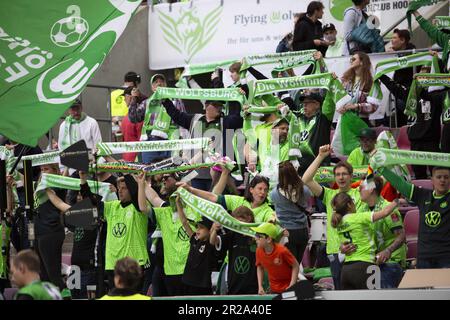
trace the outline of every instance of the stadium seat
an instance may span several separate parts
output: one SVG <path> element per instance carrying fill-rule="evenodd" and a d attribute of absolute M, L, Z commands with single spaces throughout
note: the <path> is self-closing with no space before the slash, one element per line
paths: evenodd
<path fill-rule="evenodd" d="M 416 209 L 415 210 L 411 210 L 406 213 L 404 220 L 404 226 L 406 239 L 407 243 L 410 240 L 417 240 L 418 233 L 419 227 L 419 211 L 420 210 Z"/>
<path fill-rule="evenodd" d="M 407 241 L 407 260 L 417 259 L 417 241 L 413 240 L 411 241 Z"/>
<path fill-rule="evenodd" d="M 3 296 L 4 295 L 5 300 L 13 300 L 18 290 L 18 288 L 5 288 L 4 292 Z"/>
<path fill-rule="evenodd" d="M 411 145 L 407 134 L 407 130 L 408 126 L 402 126 L 400 129 L 399 134 L 397 138 L 397 145 L 399 149 L 408 150 L 412 149 L 411 148 Z"/>
<path fill-rule="evenodd" d="M 415 186 L 424 188 L 425 189 L 433 189 L 432 183 L 431 180 L 427 179 L 419 179 L 415 180 L 412 180 L 412 182 Z"/>
<path fill-rule="evenodd" d="M 390 128 L 385 126 L 380 126 L 372 128 L 374 129 L 377 135 L 377 136 L 383 131 L 390 131 Z"/>

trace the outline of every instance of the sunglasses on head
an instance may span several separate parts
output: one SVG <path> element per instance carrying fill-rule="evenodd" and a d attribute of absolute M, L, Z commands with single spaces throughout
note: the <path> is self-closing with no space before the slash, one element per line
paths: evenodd
<path fill-rule="evenodd" d="M 263 238 L 264 239 L 268 237 L 264 234 L 258 233 L 256 233 L 255 236 L 255 238 L 260 239 L 258 238 Z"/>

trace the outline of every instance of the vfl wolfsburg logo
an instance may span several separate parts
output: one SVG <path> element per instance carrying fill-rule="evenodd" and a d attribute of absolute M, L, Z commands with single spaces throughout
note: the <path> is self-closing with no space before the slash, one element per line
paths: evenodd
<path fill-rule="evenodd" d="M 234 264 L 234 271 L 238 274 L 245 274 L 249 271 L 250 267 L 250 262 L 248 258 L 244 256 L 238 256 L 235 261 Z"/>
<path fill-rule="evenodd" d="M 309 136 L 309 132 L 307 130 L 303 130 L 305 131 L 302 131 L 300 137 L 300 141 L 302 141 L 302 142 L 307 140 Z"/>
<path fill-rule="evenodd" d="M 170 46 L 183 55 L 184 61 L 188 64 L 193 57 L 209 43 L 216 32 L 218 23 L 222 12 L 222 6 L 220 6 L 208 13 L 202 18 L 198 17 L 196 6 L 186 11 L 181 10 L 181 16 L 176 20 L 169 16 L 159 11 L 159 16 L 164 38 Z"/>
<path fill-rule="evenodd" d="M 402 67 L 406 66 L 408 63 L 408 61 L 406 57 L 402 57 L 398 59 L 398 65 Z"/>
<path fill-rule="evenodd" d="M 84 235 L 84 229 L 80 227 L 78 227 L 75 229 L 74 236 L 74 241 L 77 242 L 81 241 L 83 239 Z"/>
<path fill-rule="evenodd" d="M 425 223 L 430 227 L 436 227 L 440 224 L 441 220 L 441 215 L 439 212 L 433 211 L 429 211 L 425 216 Z"/>
<path fill-rule="evenodd" d="M 112 232 L 114 237 L 120 238 L 124 236 L 125 236 L 127 229 L 126 225 L 123 223 L 117 223 L 113 228 Z"/>

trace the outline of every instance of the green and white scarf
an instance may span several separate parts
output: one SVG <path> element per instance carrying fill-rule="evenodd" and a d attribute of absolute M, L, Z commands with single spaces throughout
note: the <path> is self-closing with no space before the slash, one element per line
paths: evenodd
<path fill-rule="evenodd" d="M 427 52 L 425 53 L 419 53 L 397 58 L 388 59 L 378 62 L 375 68 L 375 73 L 373 85 L 370 91 L 367 101 L 374 104 L 379 105 L 381 104 L 382 97 L 381 84 L 380 77 L 389 73 L 402 69 L 417 66 L 431 66 L 431 73 L 438 73 L 440 69 L 439 68 L 438 58 Z"/>
<path fill-rule="evenodd" d="M 398 150 L 398 147 L 396 141 L 394 137 L 390 131 L 383 131 L 377 136 L 376 148 L 379 149 L 385 148 L 384 149 Z M 399 176 L 405 177 L 407 181 L 410 181 L 411 179 L 409 171 L 406 165 L 402 164 L 403 165 L 396 165 L 388 168 Z"/>
<path fill-rule="evenodd" d="M 422 7 L 436 4 L 437 3 L 443 1 L 449 1 L 447 0 L 410 0 L 406 15 L 410 32 L 412 33 L 412 27 L 411 18 L 412 12 L 417 10 Z"/>
<path fill-rule="evenodd" d="M 239 233 L 247 236 L 254 237 L 256 233 L 249 227 L 256 227 L 260 225 L 260 223 L 244 223 L 238 220 L 233 217 L 220 205 L 201 198 L 189 192 L 183 188 L 179 188 L 174 194 L 178 194 L 183 202 L 184 206 L 189 208 L 193 211 L 198 213 L 212 221 L 219 223 L 228 229 Z"/>
<path fill-rule="evenodd" d="M 15 157 L 13 152 L 5 147 L 6 146 L 0 146 L 0 158 L 1 160 L 5 160 L 6 168 L 7 173 L 9 173 L 14 165 L 17 158 Z M 13 173 L 13 177 L 15 181 L 19 181 L 20 180 L 20 176 L 16 167 L 16 169 Z"/>
<path fill-rule="evenodd" d="M 418 98 L 422 89 L 426 87 L 450 87 L 450 74 L 416 74 L 412 83 L 408 96 L 404 113 L 408 116 L 417 117 L 416 111 Z M 449 109 L 449 104 L 450 102 L 448 98 L 444 100 L 445 105 L 444 106 L 445 114 Z"/>
<path fill-rule="evenodd" d="M 188 88 L 187 78 L 191 76 L 208 73 L 212 73 L 214 71 L 218 68 L 224 68 L 229 66 L 235 63 L 240 61 L 234 59 L 232 60 L 226 60 L 217 62 L 202 64 L 193 64 L 185 66 L 183 72 L 180 77 L 180 80 L 176 83 L 176 87 L 183 88 Z"/>
<path fill-rule="evenodd" d="M 436 27 L 440 29 L 450 29 L 450 17 L 448 16 L 437 16 L 435 17 L 436 23 Z"/>
<path fill-rule="evenodd" d="M 77 120 L 71 117 L 72 116 L 67 116 L 64 121 L 64 125 L 63 136 L 61 142 L 60 149 L 63 150 L 71 145 L 76 142 L 80 140 L 80 129 L 79 124 L 86 119 L 87 115 L 83 112 L 81 116 L 80 120 Z"/>
<path fill-rule="evenodd" d="M 315 66 L 314 71 L 316 73 L 321 73 L 321 67 L 326 69 L 325 63 L 323 59 L 317 60 L 314 59 L 313 54 L 318 51 L 314 50 L 303 50 L 305 51 L 283 52 L 284 53 L 267 54 L 248 56 L 243 59 L 241 68 L 240 72 L 241 74 L 241 78 L 245 78 L 247 70 L 252 67 L 259 65 L 276 64 L 271 73 L 273 78 L 276 78 L 278 73 L 290 69 L 300 66 L 304 65 L 311 64 Z"/>
<path fill-rule="evenodd" d="M 370 158 L 370 166 L 375 170 L 381 167 L 387 167 L 395 165 L 424 165 L 444 167 L 450 167 L 450 153 L 440 153 L 419 151 L 399 150 L 381 148 Z"/>
<path fill-rule="evenodd" d="M 50 188 L 56 188 L 72 190 L 80 190 L 80 186 L 81 180 L 74 178 L 51 174 L 47 174 L 43 173 L 37 186 L 34 194 L 37 201 L 37 206 L 47 201 L 48 199 L 45 189 Z M 87 182 L 89 186 L 92 191 L 97 193 L 101 196 L 103 201 L 108 201 L 117 200 L 117 195 L 110 190 L 111 183 L 107 183 L 88 180 Z"/>
<path fill-rule="evenodd" d="M 334 167 L 330 166 L 326 167 L 321 167 L 319 168 L 314 176 L 314 180 L 319 183 L 328 183 L 333 182 L 335 181 L 335 177 L 333 171 Z M 352 182 L 353 181 L 358 181 L 364 179 L 367 174 L 367 170 L 368 166 L 353 166 Z"/>
<path fill-rule="evenodd" d="M 184 139 L 176 140 L 151 141 L 135 142 L 114 142 L 106 143 L 102 142 L 97 144 L 97 155 L 102 156 L 125 153 L 136 152 L 166 151 L 182 150 L 187 149 L 207 149 L 210 139 L 205 137 L 205 138 Z"/>
<path fill-rule="evenodd" d="M 351 101 L 351 97 L 347 93 L 338 79 L 334 79 L 331 73 L 320 74 L 273 79 L 259 80 L 249 82 L 249 103 L 252 104 L 255 98 L 265 95 L 277 92 L 299 89 L 326 89 L 327 93 L 322 107 L 323 113 L 327 113 L 327 110 L 332 109 L 338 109 Z"/>
<path fill-rule="evenodd" d="M 60 164 L 60 151 L 52 151 L 54 152 L 50 152 L 39 154 L 24 156 L 20 159 L 23 160 L 31 160 L 32 162 L 32 166 L 38 166 L 42 165 L 55 163 Z M 19 168 L 23 167 L 23 162 L 21 162 L 18 167 Z M 15 156 L 14 160 L 18 159 Z"/>

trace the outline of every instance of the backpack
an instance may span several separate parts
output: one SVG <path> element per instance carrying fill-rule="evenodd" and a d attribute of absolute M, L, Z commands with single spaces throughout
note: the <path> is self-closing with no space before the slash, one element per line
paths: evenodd
<path fill-rule="evenodd" d="M 347 42 L 348 49 L 350 54 L 360 51 L 367 53 L 380 52 L 385 52 L 383 38 L 381 37 L 379 29 L 372 29 L 367 26 L 367 20 L 369 16 L 362 10 L 363 18 L 361 22 L 351 33 L 352 40 L 357 45 L 350 49 L 349 43 Z M 352 6 L 345 11 L 351 10 L 355 10 Z"/>

